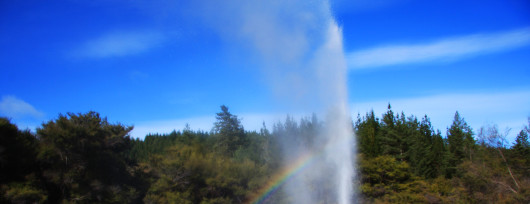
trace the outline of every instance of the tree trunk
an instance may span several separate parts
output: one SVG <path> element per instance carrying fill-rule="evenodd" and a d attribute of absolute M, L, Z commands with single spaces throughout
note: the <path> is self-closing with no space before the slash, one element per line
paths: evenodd
<path fill-rule="evenodd" d="M 518 190 L 520 189 L 520 187 L 517 181 L 513 175 L 509 166 L 506 159 L 505 158 L 500 148 L 498 146 L 497 149 L 502 158 L 506 165 L 509 173 L 515 184 Z M 517 193 L 516 191 L 513 192 Z"/>

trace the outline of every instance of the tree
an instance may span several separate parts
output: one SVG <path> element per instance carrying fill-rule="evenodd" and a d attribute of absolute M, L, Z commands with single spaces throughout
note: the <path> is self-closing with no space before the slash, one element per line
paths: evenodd
<path fill-rule="evenodd" d="M 300 119 L 299 128 L 299 139 L 302 144 L 303 145 L 309 148 L 310 148 L 314 147 L 315 143 L 315 139 L 319 133 L 322 127 L 321 126 L 315 113 L 313 113 L 311 118 L 307 117 L 304 118 L 304 117 Z"/>
<path fill-rule="evenodd" d="M 402 161 L 406 160 L 408 156 L 407 153 L 408 152 L 410 147 L 409 145 L 410 135 L 406 133 L 409 131 L 409 129 L 407 119 L 404 113 L 403 112 L 397 117 L 396 118 L 396 122 L 395 129 L 397 136 L 399 147 L 399 153 L 395 156 L 401 161 Z"/>
<path fill-rule="evenodd" d="M 417 129 L 410 139 L 412 139 L 410 151 L 410 163 L 417 175 L 420 175 L 426 177 L 431 177 L 434 170 L 432 164 L 434 159 L 429 157 L 431 152 L 433 132 L 434 132 L 429 118 L 425 115 L 419 125 Z"/>
<path fill-rule="evenodd" d="M 528 139 L 528 133 L 526 131 L 522 130 L 521 130 L 519 134 L 517 135 L 513 149 L 526 149 L 530 148 L 530 143 Z"/>
<path fill-rule="evenodd" d="M 435 178 L 445 173 L 446 163 L 446 151 L 443 139 L 441 135 L 441 132 L 438 130 L 436 134 L 433 135 L 432 139 L 432 143 L 428 152 L 427 153 L 426 157 L 427 161 L 426 164 L 427 166 L 424 175 L 427 178 Z"/>
<path fill-rule="evenodd" d="M 467 125 L 463 118 L 461 118 L 457 110 L 455 114 L 453 122 L 451 126 L 447 131 L 447 138 L 448 146 L 450 157 L 449 165 L 451 169 L 448 173 L 449 173 L 449 177 L 454 173 L 454 169 L 458 164 L 462 163 L 463 159 L 467 157 L 467 156 L 472 157 L 472 152 L 475 142 L 473 138 L 473 133 L 471 127 Z"/>
<path fill-rule="evenodd" d="M 128 170 L 132 161 L 127 160 L 130 147 L 130 139 L 128 134 L 133 128 L 118 124 L 114 125 L 107 122 L 107 118 L 101 118 L 97 112 L 89 112 L 85 114 L 77 114 L 69 113 L 65 116 L 61 114 L 58 119 L 47 123 L 36 130 L 41 141 L 39 149 L 38 159 L 43 170 L 43 175 L 48 187 L 49 202 L 53 203 L 64 202 L 116 202 L 120 203 L 138 201 L 142 196 L 134 186 L 134 180 Z"/>
<path fill-rule="evenodd" d="M 480 131 L 479 138 L 486 140 L 485 144 L 497 150 L 503 161 L 506 167 L 510 177 L 515 185 L 515 189 L 509 184 L 501 182 L 497 182 L 518 195 L 520 187 L 519 183 L 514 175 L 506 158 L 503 152 L 506 148 L 506 135 L 508 135 L 510 129 L 507 129 L 504 134 L 499 132 L 498 128 L 494 125 L 487 128 L 482 127 Z"/>
<path fill-rule="evenodd" d="M 218 153 L 231 157 L 233 156 L 235 151 L 242 145 L 243 145 L 248 141 L 246 141 L 244 129 L 236 115 L 232 115 L 228 110 L 228 107 L 222 104 L 221 108 L 221 112 L 217 113 L 216 119 L 218 120 L 214 124 L 213 132 L 215 135 L 217 140 L 214 148 L 216 149 Z"/>
<path fill-rule="evenodd" d="M 381 142 L 379 136 L 379 130 L 380 128 L 379 119 L 375 117 L 373 110 L 371 112 L 366 114 L 362 121 L 359 119 L 356 125 L 357 133 L 355 133 L 359 136 L 360 152 L 370 157 L 375 157 L 381 155 Z"/>
<path fill-rule="evenodd" d="M 530 175 L 530 144 L 528 139 L 528 135 L 527 131 L 523 130 L 522 129 L 518 135 L 517 135 L 515 144 L 512 146 L 511 153 L 511 162 L 514 172 L 514 173 L 518 173 L 520 175 Z"/>
<path fill-rule="evenodd" d="M 6 183 L 11 181 L 15 181 L 23 179 L 25 175 L 32 172 L 36 166 L 35 160 L 36 154 L 35 150 L 37 146 L 37 139 L 28 131 L 30 130 L 22 131 L 18 130 L 17 126 L 13 124 L 6 118 L 0 118 L 0 183 Z"/>
<path fill-rule="evenodd" d="M 396 118 L 400 117 L 395 117 L 390 105 L 389 103 L 387 113 L 383 114 L 381 127 L 380 132 L 381 143 L 382 149 L 382 153 L 390 155 L 397 157 L 402 158 L 403 148 L 402 150 L 403 137 L 399 134 L 398 127 L 398 122 Z"/>
<path fill-rule="evenodd" d="M 47 197 L 39 178 L 38 165 L 35 160 L 38 141 L 35 137 L 29 130 L 21 131 L 15 125 L 11 123 L 9 119 L 0 117 L 0 203 L 42 203 L 46 201 Z"/>
<path fill-rule="evenodd" d="M 529 140 L 528 135 L 530 132 L 530 117 L 529 120 L 529 125 L 527 126 L 522 130 L 520 132 L 517 136 L 515 140 L 514 146 L 512 148 L 516 153 L 521 155 L 522 156 L 530 156 L 530 144 Z"/>

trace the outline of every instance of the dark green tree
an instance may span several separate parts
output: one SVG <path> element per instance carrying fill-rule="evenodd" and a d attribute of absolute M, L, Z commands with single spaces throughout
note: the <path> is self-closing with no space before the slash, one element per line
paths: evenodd
<path fill-rule="evenodd" d="M 462 162 L 464 158 L 468 157 L 471 159 L 475 143 L 473 137 L 473 133 L 471 127 L 467 125 L 463 118 L 461 118 L 457 110 L 455 114 L 453 122 L 451 126 L 447 131 L 447 136 L 448 148 L 450 155 L 449 162 L 448 164 L 450 169 L 448 172 L 450 177 L 454 172 L 454 168 Z"/>
<path fill-rule="evenodd" d="M 522 130 L 520 131 L 515 140 L 515 142 L 511 149 L 513 157 L 512 161 L 515 170 L 521 172 L 521 174 L 523 174 L 530 175 L 530 142 L 528 136 L 528 135 L 530 131 L 530 126 L 527 126 Z M 529 125 L 530 125 L 530 119 L 529 121 Z"/>
<path fill-rule="evenodd" d="M 217 113 L 216 119 L 218 120 L 214 124 L 213 133 L 216 137 L 215 148 L 217 152 L 223 155 L 231 157 L 233 156 L 236 150 L 247 143 L 246 137 L 244 129 L 239 120 L 237 116 L 230 113 L 225 105 L 221 105 L 221 112 Z"/>
<path fill-rule="evenodd" d="M 35 137 L 29 130 L 21 131 L 6 118 L 0 118 L 0 203 L 42 203 L 46 201 L 47 196 L 42 183 L 39 178 L 40 173 L 36 160 L 36 150 L 38 146 L 38 141 Z"/>
<path fill-rule="evenodd" d="M 356 134 L 358 135 L 359 139 L 360 148 L 360 152 L 370 157 L 375 157 L 381 154 L 381 141 L 379 137 L 379 132 L 380 128 L 379 119 L 375 117 L 373 110 L 371 112 L 366 114 L 366 116 L 362 121 L 359 117 L 356 127 Z"/>
<path fill-rule="evenodd" d="M 23 131 L 18 130 L 17 126 L 13 124 L 6 118 L 0 118 L 0 183 L 6 183 L 10 181 L 22 180 L 26 174 L 33 172 L 36 167 L 35 158 L 38 142 L 35 136 L 30 133 L 29 130 Z"/>
<path fill-rule="evenodd" d="M 128 158 L 130 143 L 129 132 L 133 128 L 117 124 L 110 124 L 106 118 L 101 118 L 97 112 L 89 112 L 85 114 L 74 114 L 60 115 L 58 119 L 48 122 L 36 130 L 41 141 L 39 150 L 38 159 L 43 170 L 43 176 L 46 181 L 49 198 L 49 202 L 53 203 L 66 202 L 130 203 L 142 198 L 142 194 L 135 188 L 136 184 L 129 171 L 131 162 Z"/>
<path fill-rule="evenodd" d="M 398 117 L 395 116 L 389 103 L 387 113 L 383 114 L 381 126 L 380 131 L 381 144 L 382 148 L 382 153 L 385 154 L 391 155 L 397 158 L 401 158 L 402 154 L 402 141 L 403 137 L 399 133 L 397 121 Z"/>
<path fill-rule="evenodd" d="M 406 134 L 405 144 L 406 142 L 406 147 L 408 147 L 404 157 L 405 161 L 409 162 L 410 166 L 413 167 L 420 163 L 419 158 L 421 158 L 421 149 L 423 148 L 417 149 L 416 148 L 416 147 L 421 146 L 422 138 L 422 137 L 419 130 L 420 128 L 420 123 L 417 118 L 417 117 L 411 115 L 404 120 L 405 124 L 403 126 L 405 136 Z"/>
<path fill-rule="evenodd" d="M 423 175 L 427 178 L 435 178 L 445 174 L 447 153 L 443 139 L 439 130 L 438 129 L 437 133 L 432 136 L 432 142 L 429 150 L 425 156 L 426 161 L 424 164 L 424 170 Z"/>
<path fill-rule="evenodd" d="M 410 146 L 408 141 L 410 141 L 410 135 L 406 133 L 410 132 L 408 124 L 407 119 L 404 113 L 402 111 L 401 115 L 397 116 L 396 119 L 395 131 L 397 136 L 397 142 L 399 146 L 399 151 L 397 155 L 394 156 L 401 161 L 403 161 L 407 160 L 408 156 L 407 152 L 409 152 Z"/>
<path fill-rule="evenodd" d="M 418 128 L 415 132 L 411 138 L 412 139 L 410 153 L 410 162 L 413 169 L 416 174 L 426 177 L 431 174 L 432 170 L 432 158 L 428 158 L 432 145 L 432 139 L 433 129 L 429 118 L 425 115 L 420 123 Z"/>
<path fill-rule="evenodd" d="M 515 140 L 515 142 L 512 148 L 515 152 L 520 153 L 518 154 L 527 155 L 529 152 L 530 154 L 530 143 L 528 137 L 528 132 L 525 130 L 521 130 L 517 136 Z"/>

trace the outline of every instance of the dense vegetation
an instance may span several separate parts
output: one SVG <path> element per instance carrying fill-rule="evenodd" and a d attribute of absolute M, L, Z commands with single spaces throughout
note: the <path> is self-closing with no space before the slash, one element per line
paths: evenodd
<path fill-rule="evenodd" d="M 238 118 L 223 105 L 211 132 L 194 131 L 189 128 L 165 134 L 149 134 L 142 140 L 129 138 L 129 133 L 133 128 L 119 124 L 111 124 L 95 112 L 61 115 L 55 120 L 44 123 L 35 133 L 25 130 L 20 130 L 6 118 L 0 118 L 0 203 L 214 203 L 245 203 L 250 201 L 281 167 L 282 155 L 288 153 L 280 144 L 286 139 L 310 145 L 322 123 L 314 116 L 296 121 L 291 117 L 274 125 L 271 132 L 264 125 L 260 131 L 245 131 Z M 359 177 L 352 181 L 359 186 L 361 201 L 368 203 L 530 203 L 530 144 L 528 139 L 530 124 L 519 133 L 514 144 L 507 144 L 505 139 L 506 133 L 501 133 L 496 126 L 486 127 L 474 132 L 457 112 L 452 125 L 447 130 L 445 136 L 438 130 L 434 130 L 427 115 L 420 120 L 414 116 L 393 113 L 389 104 L 388 111 L 379 118 L 371 112 L 362 117 L 358 116 L 353 125 L 358 138 Z M 280 190 L 267 199 L 268 203 L 290 203 L 294 199 Z"/>
<path fill-rule="evenodd" d="M 447 130 L 445 139 L 440 130 L 434 131 L 428 117 L 424 116 L 420 121 L 414 116 L 406 117 L 403 113 L 394 115 L 389 104 L 388 110 L 379 120 L 372 112 L 358 118 L 355 124 L 356 131 L 359 138 L 361 178 L 361 191 L 367 201 L 376 202 L 405 203 L 418 202 L 443 203 L 530 203 L 530 145 L 528 141 L 529 125 L 519 132 L 514 145 L 510 149 L 505 138 L 508 133 L 501 133 L 496 126 L 484 127 L 476 133 L 469 127 L 457 111 L 452 124 Z"/>

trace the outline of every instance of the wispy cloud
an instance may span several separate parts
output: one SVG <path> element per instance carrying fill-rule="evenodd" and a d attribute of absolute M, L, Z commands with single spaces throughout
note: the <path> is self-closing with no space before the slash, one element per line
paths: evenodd
<path fill-rule="evenodd" d="M 390 45 L 352 52 L 346 55 L 350 69 L 360 69 L 403 64 L 427 62 L 445 60 L 455 60 L 470 56 L 503 51 L 530 45 L 530 28 L 525 28 L 514 30 L 498 33 L 480 34 L 444 39 L 439 40 L 425 44 L 395 45 Z"/>
<path fill-rule="evenodd" d="M 1 101 L 0 102 L 0 114 L 3 116 L 8 116 L 6 117 L 17 119 L 30 117 L 33 118 L 40 118 L 44 116 L 44 114 L 36 109 L 30 104 L 14 96 L 8 96 L 3 96 Z"/>
<path fill-rule="evenodd" d="M 392 6 L 393 5 L 406 3 L 408 1 L 406 0 L 373 0 L 369 1 L 361 0 L 334 0 L 330 2 L 332 6 L 334 11 L 339 13 L 354 12 L 370 11 L 379 9 Z"/>
<path fill-rule="evenodd" d="M 506 127 L 513 128 L 511 137 L 514 137 L 526 122 L 530 114 L 530 91 L 525 90 L 523 91 L 513 91 L 498 93 L 480 93 L 458 94 L 447 94 L 435 95 L 411 98 L 391 98 L 369 102 L 355 103 L 351 105 L 354 114 L 360 113 L 361 116 L 372 109 L 380 117 L 386 110 L 388 103 L 390 103 L 394 112 L 400 113 L 402 110 L 408 116 L 412 114 L 418 117 L 422 117 L 426 114 L 430 117 L 434 127 L 441 130 L 445 133 L 445 128 L 451 125 L 455 111 L 459 112 L 473 129 L 477 130 L 482 126 L 488 124 L 496 124 L 502 128 Z"/>
<path fill-rule="evenodd" d="M 103 58 L 127 56 L 138 54 L 149 51 L 149 50 L 158 46 L 167 39 L 162 33 L 150 31 L 113 31 L 115 32 L 110 32 L 93 39 L 87 41 L 74 51 L 74 56 L 84 58 Z"/>

